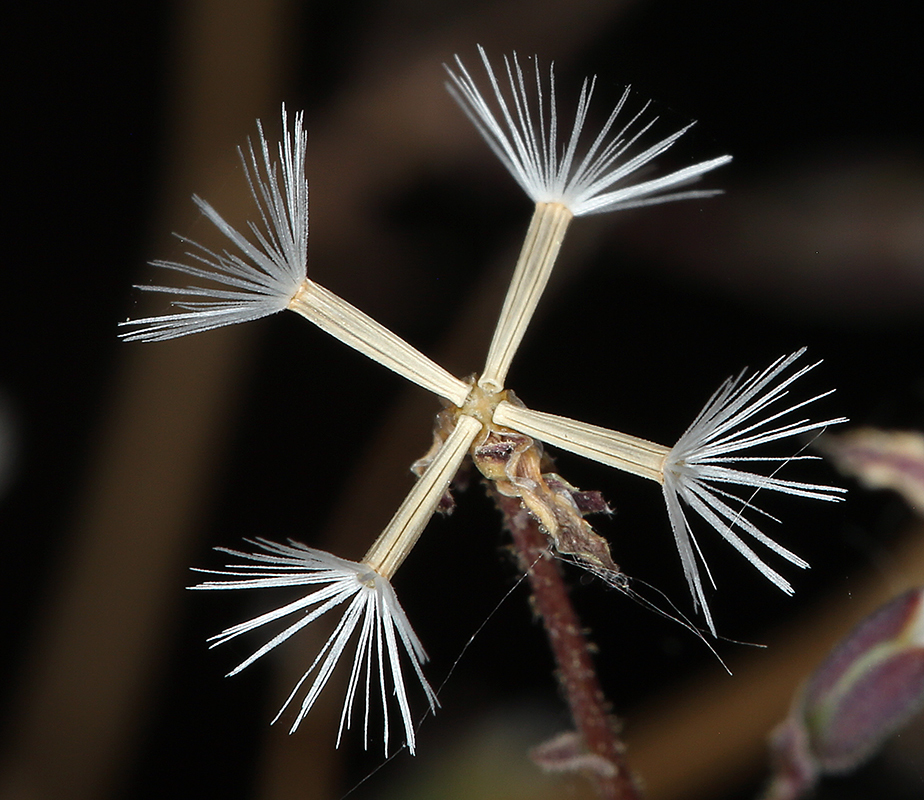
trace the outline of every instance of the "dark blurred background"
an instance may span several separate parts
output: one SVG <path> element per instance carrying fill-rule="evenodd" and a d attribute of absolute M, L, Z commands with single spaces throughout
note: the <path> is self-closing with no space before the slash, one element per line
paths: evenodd
<path fill-rule="evenodd" d="M 157 280 L 147 260 L 183 256 L 173 231 L 220 246 L 188 198 L 195 192 L 239 224 L 251 209 L 236 151 L 262 118 L 275 140 L 281 102 L 307 113 L 311 194 L 310 274 L 463 376 L 479 369 L 531 206 L 443 89 L 443 64 L 457 53 L 474 68 L 480 42 L 495 60 L 512 51 L 555 62 L 562 116 L 569 117 L 583 76 L 599 76 L 592 112 L 602 122 L 626 84 L 654 102 L 661 132 L 699 121 L 662 163 L 663 170 L 731 152 L 736 161 L 705 179 L 722 197 L 575 221 L 555 278 L 507 382 L 530 405 L 671 444 L 724 377 L 805 346 L 824 363 L 802 382 L 805 396 L 837 387 L 813 412 L 893 429 L 924 426 L 924 135 L 919 26 L 908 3 L 600 1 L 372 0 L 346 4 L 197 0 L 186 2 L 38 5 L 11 18 L 7 34 L 14 63 L 7 89 L 8 244 L 0 371 L 0 527 L 3 534 L 0 798 L 339 798 L 382 762 L 377 726 L 367 754 L 355 730 L 334 750 L 341 690 L 333 684 L 295 737 L 267 725 L 317 644 L 312 632 L 230 681 L 222 678 L 258 641 L 207 651 L 204 638 L 274 603 L 272 597 L 189 593 L 190 567 L 224 563 L 210 548 L 239 546 L 243 537 L 291 538 L 359 559 L 410 487 L 409 464 L 427 449 L 435 401 L 291 315 L 165 344 L 122 344 L 116 322 L 165 307 L 130 286 Z M 627 724 L 630 757 L 657 798 L 753 798 L 764 776 L 763 738 L 813 661 L 866 609 L 861 599 L 924 581 L 924 565 L 910 551 L 923 532 L 901 499 L 852 486 L 848 501 L 837 508 L 790 498 L 767 500 L 782 522 L 768 532 L 811 562 L 811 572 L 792 574 L 796 598 L 781 595 L 707 530 L 701 538 L 720 588 L 711 604 L 720 630 L 731 639 L 772 644 L 768 652 L 722 641 L 716 647 L 736 672 L 730 679 L 704 645 L 680 626 L 573 572 L 567 576 L 595 643 L 604 689 Z M 586 797 L 582 783 L 538 773 L 526 751 L 569 725 L 542 634 L 520 585 L 467 649 L 441 696 L 444 708 L 421 728 L 416 759 L 402 753 L 356 790 L 355 798 Z M 451 518 L 433 522 L 394 585 L 432 659 L 427 675 L 439 685 L 471 636 L 518 578 L 497 514 L 475 482 Z M 628 575 L 665 593 L 683 613 L 691 607 L 657 488 L 563 454 L 557 468 L 572 484 L 603 491 L 617 513 L 597 525 Z M 819 798 L 920 798 L 924 779 L 924 731 L 920 723 L 853 778 L 825 783 Z M 812 465 L 809 480 L 841 481 L 827 465 Z"/>

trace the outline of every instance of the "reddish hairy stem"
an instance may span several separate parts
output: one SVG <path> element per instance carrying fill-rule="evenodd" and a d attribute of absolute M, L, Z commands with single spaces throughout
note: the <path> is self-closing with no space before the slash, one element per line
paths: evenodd
<path fill-rule="evenodd" d="M 608 705 L 597 678 L 586 638 L 565 586 L 558 562 L 549 551 L 548 540 L 532 517 L 521 505 L 519 499 L 502 496 L 495 491 L 495 498 L 505 518 L 505 523 L 513 538 L 521 567 L 526 570 L 538 613 L 542 618 L 556 662 L 559 682 L 565 693 L 573 720 L 588 753 L 603 760 L 595 762 L 605 767 L 586 770 L 601 797 L 607 800 L 640 800 L 641 794 L 624 760 L 624 746 L 616 734 L 617 720 L 608 712 Z"/>

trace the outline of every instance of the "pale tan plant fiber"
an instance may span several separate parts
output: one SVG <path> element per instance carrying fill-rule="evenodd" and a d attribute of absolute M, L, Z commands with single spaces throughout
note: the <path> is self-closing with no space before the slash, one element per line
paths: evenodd
<path fill-rule="evenodd" d="M 494 422 L 508 426 L 553 445 L 620 470 L 663 483 L 663 467 L 670 448 L 639 438 L 601 427 L 503 402 L 498 405 L 494 415 Z"/>
<path fill-rule="evenodd" d="M 508 370 L 547 284 L 568 226 L 573 217 L 571 211 L 559 203 L 538 203 L 524 241 L 490 347 L 484 369 L 479 378 L 479 385 L 489 391 L 497 392 L 503 388 Z"/>
<path fill-rule="evenodd" d="M 384 577 L 391 578 L 416 543 L 423 530 L 432 517 L 441 498 L 458 469 L 476 435 L 481 431 L 483 425 L 471 416 L 461 415 L 453 430 L 404 501 L 389 524 L 367 553 L 363 561 Z"/>
<path fill-rule="evenodd" d="M 307 278 L 289 303 L 289 308 L 312 322 L 326 332 L 398 374 L 457 405 L 462 405 L 470 390 L 470 386 L 458 379 L 385 327 L 338 296 Z"/>

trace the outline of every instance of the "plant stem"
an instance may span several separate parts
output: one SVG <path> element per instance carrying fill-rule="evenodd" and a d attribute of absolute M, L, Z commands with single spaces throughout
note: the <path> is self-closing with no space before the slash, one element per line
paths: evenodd
<path fill-rule="evenodd" d="M 548 636 L 557 666 L 557 676 L 568 702 L 572 718 L 588 753 L 602 760 L 597 762 L 613 768 L 586 770 L 600 796 L 606 800 L 640 800 L 641 794 L 624 760 L 624 746 L 617 734 L 617 721 L 609 712 L 607 703 L 596 675 L 588 644 L 579 619 L 572 605 L 557 561 L 549 550 L 547 538 L 529 513 L 522 507 L 518 498 L 509 498 L 494 492 L 495 499 L 504 516 L 506 526 L 512 535 L 521 567 L 526 571 L 535 602 L 535 609 L 541 617 Z"/>

